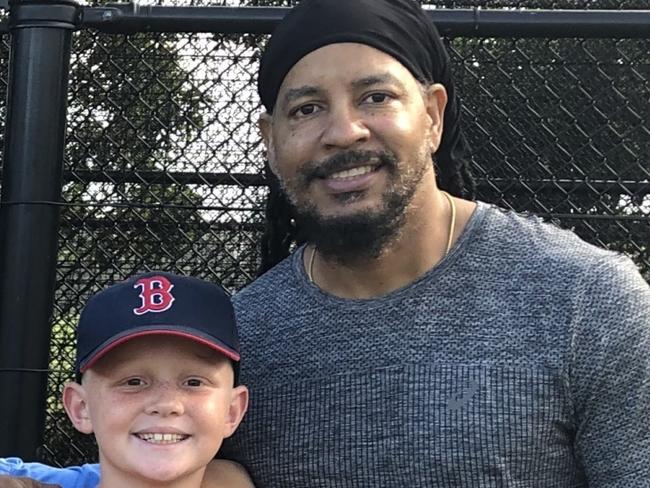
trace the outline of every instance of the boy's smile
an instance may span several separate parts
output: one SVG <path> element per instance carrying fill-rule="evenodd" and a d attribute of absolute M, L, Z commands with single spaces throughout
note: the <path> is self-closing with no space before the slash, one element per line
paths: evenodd
<path fill-rule="evenodd" d="M 133 434 L 138 438 L 148 443 L 157 444 L 168 444 L 177 443 L 185 440 L 190 437 L 188 434 L 178 433 L 164 433 L 163 431 L 167 429 L 163 429 L 157 430 L 157 429 L 152 432 L 137 432 Z"/>

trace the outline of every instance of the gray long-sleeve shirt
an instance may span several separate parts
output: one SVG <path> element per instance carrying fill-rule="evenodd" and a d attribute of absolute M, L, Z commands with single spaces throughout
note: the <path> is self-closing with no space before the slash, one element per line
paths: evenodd
<path fill-rule="evenodd" d="M 378 299 L 343 300 L 324 293 L 306 279 L 299 250 L 234 297 L 242 344 L 242 380 L 251 390 L 251 407 L 239 431 L 223 448 L 224 455 L 246 464 L 259 488 L 272 487 L 650 487 L 650 290 L 629 259 L 588 245 L 568 231 L 481 203 L 451 253 L 431 271 L 408 286 Z"/>

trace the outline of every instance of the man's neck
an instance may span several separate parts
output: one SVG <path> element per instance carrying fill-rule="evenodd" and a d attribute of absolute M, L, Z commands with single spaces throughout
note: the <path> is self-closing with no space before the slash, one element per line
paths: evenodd
<path fill-rule="evenodd" d="M 443 193 L 434 188 L 430 193 L 422 198 L 414 200 L 407 210 L 407 219 L 396 240 L 376 258 L 361 258 L 351 263 L 342 264 L 334 259 L 328 259 L 317 252 L 313 246 L 308 246 L 302 258 L 306 271 L 311 269 L 314 283 L 326 292 L 342 298 L 355 299 L 366 299 L 381 296 L 408 285 L 427 272 L 445 257 L 448 243 L 452 210 L 448 200 Z M 455 198 L 456 218 L 452 238 L 452 246 L 462 232 L 475 208 L 475 203 Z"/>

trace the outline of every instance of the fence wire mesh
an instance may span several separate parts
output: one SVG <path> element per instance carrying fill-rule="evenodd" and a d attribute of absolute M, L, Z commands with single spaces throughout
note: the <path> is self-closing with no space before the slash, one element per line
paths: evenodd
<path fill-rule="evenodd" d="M 219 282 L 233 292 L 255 278 L 266 190 L 262 176 L 263 152 L 255 124 L 260 107 L 255 88 L 257 63 L 264 36 L 197 34 L 108 35 L 83 30 L 75 34 L 72 62 L 55 306 L 52 322 L 51 355 L 45 441 L 41 453 L 45 460 L 58 465 L 95 460 L 94 442 L 72 430 L 59 404 L 60 390 L 73 368 L 76 320 L 86 299 L 104 286 L 136 272 L 157 269 L 190 274 Z M 574 39 L 456 38 L 447 41 L 464 107 L 464 125 L 472 150 L 473 169 L 478 182 L 478 198 L 520 211 L 534 212 L 573 230 L 589 242 L 629 254 L 650 281 L 650 40 Z M 530 1 L 504 2 L 475 1 L 438 3 L 446 7 L 643 8 L 642 1 Z M 6 37 L 0 46 L 0 89 L 6 91 L 8 48 Z M 200 5 L 208 2 L 167 1 L 150 4 Z"/>

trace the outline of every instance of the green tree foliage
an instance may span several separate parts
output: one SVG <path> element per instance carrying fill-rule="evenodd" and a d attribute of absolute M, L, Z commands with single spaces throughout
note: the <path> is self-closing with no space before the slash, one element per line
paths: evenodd
<path fill-rule="evenodd" d="M 109 270 L 118 256 L 128 254 L 138 256 L 121 273 L 128 274 L 152 265 L 168 267 L 185 254 L 196 236 L 183 232 L 183 226 L 202 221 L 194 207 L 202 205 L 201 196 L 189 187 L 167 176 L 166 172 L 182 171 L 185 163 L 178 152 L 199 134 L 203 125 L 202 111 L 208 103 L 206 96 L 188 82 L 189 76 L 179 63 L 175 35 L 102 36 L 83 30 L 76 38 L 70 82 L 69 122 L 66 158 L 69 180 L 64 189 L 64 200 L 76 203 L 64 213 L 63 222 L 72 226 L 64 225 L 62 232 L 62 265 L 74 251 L 84 250 L 86 263 L 91 254 L 97 270 Z M 87 242 L 80 241 L 79 226 L 92 231 Z"/>
<path fill-rule="evenodd" d="M 585 239 L 598 245 L 625 252 L 634 257 L 647 277 L 650 262 L 643 225 L 647 226 L 650 210 L 647 182 L 650 177 L 647 118 L 648 98 L 637 94 L 648 80 L 641 72 L 650 60 L 646 40 L 523 39 L 456 39 L 451 42 L 456 76 L 465 107 L 465 127 L 473 154 L 474 169 L 479 182 L 479 196 L 483 199 L 558 220 L 562 225 L 573 229 Z"/>
<path fill-rule="evenodd" d="M 210 103 L 209 97 L 192 84 L 178 51 L 177 36 L 164 34 L 123 36 L 101 35 L 84 29 L 74 36 L 69 89 L 68 122 L 65 155 L 65 177 L 59 241 L 58 278 L 51 344 L 51 369 L 46 428 L 46 443 L 41 454 L 52 463 L 78 463 L 94 458 L 93 440 L 77 434 L 68 422 L 59 402 L 60 388 L 73 369 L 76 320 L 83 302 L 106 284 L 145 269 L 178 270 L 179 261 L 187 258 L 194 246 L 202 237 L 206 224 L 198 208 L 203 204 L 203 197 L 195 188 L 175 179 L 174 172 L 192 171 L 187 158 L 182 157 L 182 149 L 191 145 L 204 128 L 204 114 Z"/>

